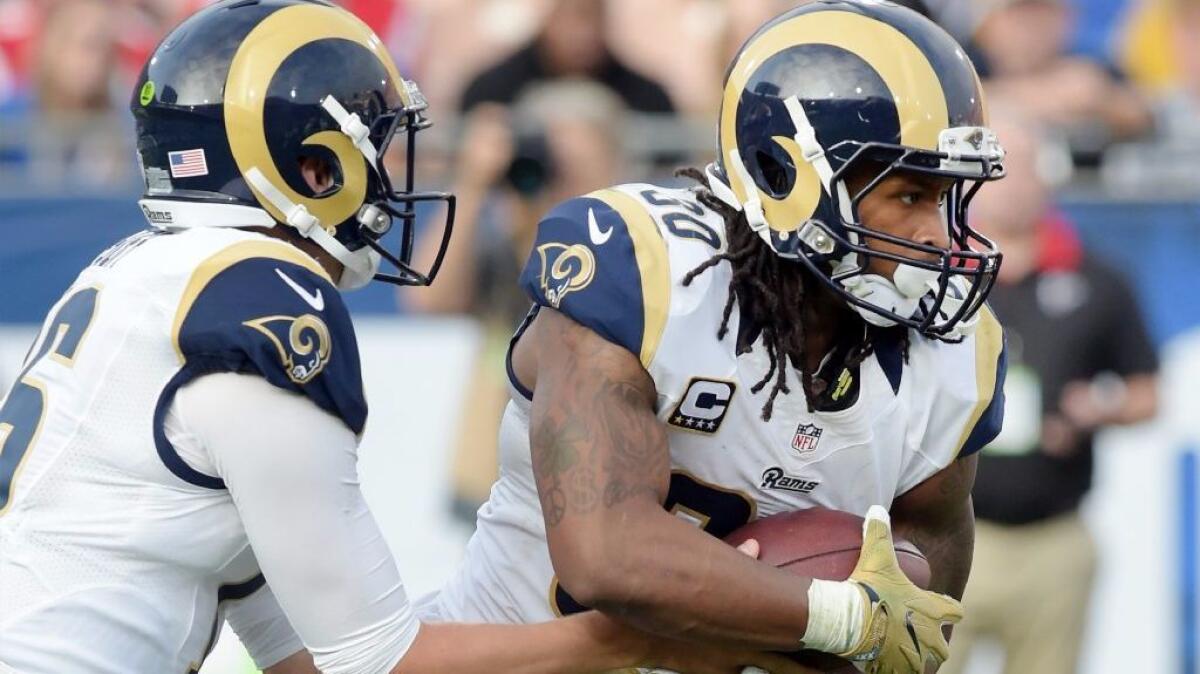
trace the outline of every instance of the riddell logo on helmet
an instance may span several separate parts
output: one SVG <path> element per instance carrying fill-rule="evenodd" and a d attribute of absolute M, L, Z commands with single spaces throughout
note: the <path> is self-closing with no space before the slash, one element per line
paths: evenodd
<path fill-rule="evenodd" d="M 159 211 L 153 210 L 147 206 L 143 205 L 142 210 L 147 220 L 153 224 L 166 225 L 174 224 L 172 212 L 166 211 Z"/>

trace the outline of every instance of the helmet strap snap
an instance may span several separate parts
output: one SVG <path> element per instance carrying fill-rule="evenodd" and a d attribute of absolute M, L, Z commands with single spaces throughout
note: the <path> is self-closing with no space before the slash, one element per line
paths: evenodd
<path fill-rule="evenodd" d="M 826 194 L 833 198 L 837 192 L 837 201 L 841 216 L 845 222 L 854 222 L 849 194 L 843 181 L 834 181 L 835 174 L 824 148 L 817 137 L 816 132 L 797 96 L 792 96 L 785 99 L 784 103 L 792 119 L 795 130 L 794 140 L 800 148 L 803 158 L 816 170 Z"/>
<path fill-rule="evenodd" d="M 735 148 L 729 152 L 729 164 L 733 169 L 731 178 L 740 184 L 742 192 L 747 195 L 745 201 L 740 201 L 741 207 L 750 228 L 770 243 L 770 234 L 758 189 L 745 166 L 739 151 Z"/>
<path fill-rule="evenodd" d="M 354 145 L 367 160 L 369 165 L 375 170 L 378 156 L 378 151 L 369 139 L 369 130 L 357 113 L 351 113 L 332 96 L 328 94 L 321 102 L 321 106 L 338 123 L 341 133 L 348 137 Z"/>

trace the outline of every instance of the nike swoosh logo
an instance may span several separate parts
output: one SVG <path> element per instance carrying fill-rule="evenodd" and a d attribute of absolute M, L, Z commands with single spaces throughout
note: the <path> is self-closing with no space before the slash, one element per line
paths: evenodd
<path fill-rule="evenodd" d="M 593 209 L 589 208 L 588 217 L 588 222 L 589 236 L 592 243 L 597 246 L 605 244 L 610 238 L 613 232 L 613 227 L 610 226 L 607 231 L 601 231 L 595 216 Z"/>
<path fill-rule="evenodd" d="M 311 293 L 298 284 L 278 268 L 276 268 L 276 272 L 281 279 L 289 286 L 311 307 L 316 311 L 319 312 L 324 311 L 325 305 L 321 290 L 319 288 Z"/>

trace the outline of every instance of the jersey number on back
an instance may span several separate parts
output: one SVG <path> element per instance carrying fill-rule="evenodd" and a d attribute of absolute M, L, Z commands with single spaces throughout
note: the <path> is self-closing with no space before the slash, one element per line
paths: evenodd
<path fill-rule="evenodd" d="M 29 449 L 37 440 L 47 405 L 48 392 L 44 383 L 33 375 L 46 360 L 48 367 L 73 367 L 75 356 L 93 318 L 99 291 L 95 287 L 79 290 L 66 300 L 34 343 L 42 346 L 28 358 L 26 366 L 0 407 L 0 515 L 4 514 L 11 500 L 14 479 Z"/>
<path fill-rule="evenodd" d="M 683 201 L 669 196 L 655 190 L 646 190 L 640 193 L 642 197 L 647 203 L 661 207 L 679 208 L 683 210 L 673 210 L 664 214 L 662 218 L 663 223 L 672 234 L 679 237 L 700 240 L 714 249 L 721 249 L 721 241 L 717 231 L 701 220 L 704 210 L 696 204 Z"/>
<path fill-rule="evenodd" d="M 756 515 L 756 503 L 744 494 L 706 483 L 682 471 L 674 471 L 671 476 L 670 484 L 664 508 L 684 520 L 697 526 L 717 538 L 723 538 L 754 519 Z M 553 581 L 551 596 L 552 608 L 558 615 L 568 615 L 589 610 L 564 591 L 556 576 Z"/>

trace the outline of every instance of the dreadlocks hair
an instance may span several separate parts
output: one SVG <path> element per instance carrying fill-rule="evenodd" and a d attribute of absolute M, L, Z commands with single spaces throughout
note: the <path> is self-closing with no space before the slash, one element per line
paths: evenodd
<path fill-rule="evenodd" d="M 676 171 L 676 177 L 692 179 L 700 184 L 694 190 L 700 202 L 716 212 L 724 219 L 727 239 L 726 251 L 714 255 L 684 276 L 683 283 L 686 287 L 698 276 L 723 262 L 730 262 L 733 271 L 717 337 L 720 341 L 726 336 L 735 301 L 739 300 L 742 315 L 760 330 L 769 360 L 768 372 L 750 390 L 758 394 L 773 378 L 774 384 L 762 411 L 762 419 L 769 422 L 777 395 L 790 393 L 787 374 L 789 364 L 800 372 L 801 382 L 809 412 L 813 412 L 817 401 L 830 384 L 807 370 L 804 319 L 807 271 L 798 264 L 780 257 L 749 227 L 744 215 L 716 197 L 709 188 L 705 174 L 698 168 L 690 167 Z M 862 342 L 850 351 L 845 364 L 849 368 L 857 367 L 874 351 L 868 331 L 864 329 Z M 736 355 L 750 352 L 756 337 L 756 330 L 742 330 L 737 337 Z M 903 355 L 907 362 L 908 344 L 906 331 L 903 341 Z"/>

